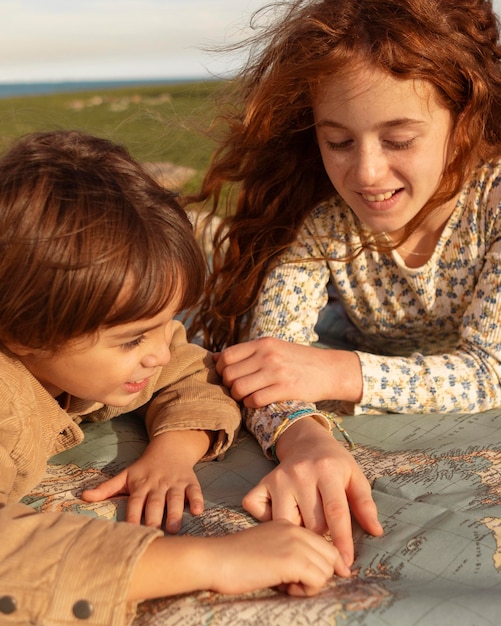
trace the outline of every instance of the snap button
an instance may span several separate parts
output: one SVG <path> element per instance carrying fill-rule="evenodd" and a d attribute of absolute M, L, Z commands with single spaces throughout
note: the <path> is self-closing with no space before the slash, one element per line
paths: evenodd
<path fill-rule="evenodd" d="M 14 597 L 8 595 L 0 597 L 0 612 L 4 614 L 10 614 L 16 611 L 17 607 L 17 603 Z"/>
<path fill-rule="evenodd" d="M 89 601 L 85 600 L 78 600 L 73 606 L 73 613 L 76 618 L 84 620 L 89 618 L 93 613 L 94 609 L 92 605 Z"/>

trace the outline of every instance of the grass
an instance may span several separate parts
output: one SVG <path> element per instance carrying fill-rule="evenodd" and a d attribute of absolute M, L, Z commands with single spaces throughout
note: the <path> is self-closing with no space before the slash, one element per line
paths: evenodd
<path fill-rule="evenodd" d="M 133 156 L 140 161 L 165 161 L 195 169 L 196 173 L 184 187 L 183 191 L 193 191 L 197 189 L 215 146 L 206 133 L 214 117 L 215 98 L 222 83 L 215 81 L 158 85 L 44 95 L 0 99 L 0 150 L 4 150 L 17 137 L 30 132 L 63 129 L 78 129 L 105 137 L 127 146 Z"/>

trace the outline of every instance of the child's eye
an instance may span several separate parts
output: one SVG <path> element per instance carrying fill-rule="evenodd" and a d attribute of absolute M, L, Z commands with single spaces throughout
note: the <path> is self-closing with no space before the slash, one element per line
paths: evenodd
<path fill-rule="evenodd" d="M 398 141 L 393 141 L 387 140 L 386 143 L 391 149 L 396 150 L 404 150 L 409 148 L 413 145 L 414 141 L 414 139 L 408 139 L 410 140 Z"/>
<path fill-rule="evenodd" d="M 330 150 L 335 151 L 343 150 L 348 148 L 351 146 L 352 142 L 351 140 L 347 140 L 338 142 L 329 141 L 328 140 L 327 145 Z"/>
<path fill-rule="evenodd" d="M 131 350 L 138 346 L 144 341 L 145 337 L 143 334 L 135 339 L 125 343 L 121 345 L 121 348 L 125 350 Z"/>

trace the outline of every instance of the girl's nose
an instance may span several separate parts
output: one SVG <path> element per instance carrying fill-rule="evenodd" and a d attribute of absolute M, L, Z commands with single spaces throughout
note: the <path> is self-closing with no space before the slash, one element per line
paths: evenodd
<path fill-rule="evenodd" d="M 373 186 L 381 182 L 384 178 L 388 167 L 386 157 L 381 149 L 376 146 L 367 146 L 359 149 L 355 156 L 353 166 L 354 174 L 357 184 L 363 187 Z"/>

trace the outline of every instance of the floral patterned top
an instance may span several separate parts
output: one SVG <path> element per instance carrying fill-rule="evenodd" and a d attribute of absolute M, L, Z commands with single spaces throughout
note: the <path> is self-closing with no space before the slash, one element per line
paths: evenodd
<path fill-rule="evenodd" d="M 464 189 L 430 259 L 420 268 L 408 268 L 395 250 L 388 254 L 367 249 L 350 262 L 338 261 L 356 248 L 364 234 L 363 227 L 351 210 L 338 196 L 314 209 L 305 222 L 296 240 L 265 281 L 255 309 L 249 338 L 272 336 L 296 343 L 311 344 L 318 341 L 317 321 L 328 300 L 328 287 L 333 288 L 341 315 L 330 324 L 343 329 L 343 341 L 357 352 L 362 367 L 363 395 L 360 403 L 354 407 L 355 414 L 368 413 L 477 412 L 501 406 L 501 163 L 481 166 Z M 314 404 L 292 401 L 273 404 L 261 409 L 247 411 L 246 422 L 268 455 L 279 428 L 281 434 L 296 417 L 319 414 Z"/>

